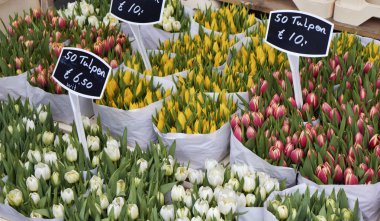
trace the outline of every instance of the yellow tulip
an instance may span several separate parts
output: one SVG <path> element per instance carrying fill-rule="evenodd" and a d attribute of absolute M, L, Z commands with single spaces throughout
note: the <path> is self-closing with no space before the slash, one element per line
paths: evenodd
<path fill-rule="evenodd" d="M 159 119 L 157 126 L 157 129 L 161 132 L 163 132 L 164 124 L 164 119 Z"/>
<path fill-rule="evenodd" d="M 108 83 L 106 89 L 107 94 L 108 98 L 112 98 L 111 99 L 113 98 L 115 94 L 117 89 L 118 89 L 118 85 L 115 79 L 113 78 L 111 78 Z"/>
<path fill-rule="evenodd" d="M 126 90 L 124 92 L 124 104 L 125 104 L 129 105 L 131 102 L 133 98 L 133 94 L 130 89 L 131 88 L 126 88 Z"/>
<path fill-rule="evenodd" d="M 131 81 L 131 77 L 132 75 L 130 71 L 127 71 L 124 73 L 123 80 L 126 85 L 129 85 Z"/>
<path fill-rule="evenodd" d="M 192 115 L 192 112 L 188 106 L 185 110 L 185 115 L 188 120 Z"/>
<path fill-rule="evenodd" d="M 184 116 L 183 112 L 180 111 L 178 114 L 178 121 L 181 126 L 182 129 L 185 129 L 186 119 L 185 114 Z"/>
<path fill-rule="evenodd" d="M 172 133 L 176 133 L 177 131 L 175 127 L 171 127 L 171 131 L 170 132 Z"/>

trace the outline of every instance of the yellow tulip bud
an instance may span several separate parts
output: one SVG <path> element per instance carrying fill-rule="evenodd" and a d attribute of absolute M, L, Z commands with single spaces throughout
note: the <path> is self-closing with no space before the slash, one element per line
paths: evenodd
<path fill-rule="evenodd" d="M 178 118 L 179 124 L 180 124 L 182 129 L 184 130 L 185 129 L 186 119 L 185 114 L 184 116 L 183 112 L 180 111 L 178 114 Z"/>

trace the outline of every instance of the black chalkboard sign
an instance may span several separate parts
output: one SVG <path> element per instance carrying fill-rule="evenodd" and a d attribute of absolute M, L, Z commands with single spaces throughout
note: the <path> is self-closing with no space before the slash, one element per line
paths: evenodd
<path fill-rule="evenodd" d="M 67 90 L 80 96 L 92 99 L 100 99 L 104 91 L 109 75 L 110 77 L 111 68 L 105 61 L 93 53 L 77 48 L 70 48 L 63 48 L 57 63 L 52 78 L 58 83 Z"/>
<path fill-rule="evenodd" d="M 129 23 L 142 25 L 153 24 L 158 23 L 161 19 L 165 4 L 165 0 L 113 0 L 111 4 L 111 9 L 110 13 L 112 14 L 120 20 Z"/>
<path fill-rule="evenodd" d="M 327 56 L 334 25 L 330 22 L 322 18 L 304 12 L 288 10 L 281 10 L 279 11 L 272 11 L 270 14 L 269 21 L 265 41 L 275 48 L 290 54 L 306 57 L 320 57 Z"/>

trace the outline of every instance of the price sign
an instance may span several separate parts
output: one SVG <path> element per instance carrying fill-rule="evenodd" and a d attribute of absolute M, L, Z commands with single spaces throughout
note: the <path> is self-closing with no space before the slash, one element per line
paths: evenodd
<path fill-rule="evenodd" d="M 64 88 L 69 91 L 69 97 L 74 117 L 79 140 L 81 142 L 86 158 L 89 159 L 89 155 L 86 138 L 81 118 L 81 113 L 78 96 L 79 96 L 91 99 L 100 99 L 102 96 L 106 86 L 112 68 L 102 59 L 93 53 L 80 49 L 66 47 L 68 48 L 63 48 L 52 76 L 54 80 Z"/>
<path fill-rule="evenodd" d="M 277 49 L 290 54 L 307 57 L 320 57 L 327 56 L 334 25 L 330 22 L 320 17 L 303 12 L 288 10 L 282 10 L 278 11 L 274 11 L 270 13 L 269 22 L 265 39 L 268 44 Z"/>
<path fill-rule="evenodd" d="M 94 54 L 81 49 L 73 48 L 63 48 L 54 71 L 53 77 L 62 87 L 71 92 L 90 99 L 100 99 L 105 89 L 106 84 L 112 68 L 101 58 Z"/>
<path fill-rule="evenodd" d="M 124 21 L 129 23 L 142 25 L 147 24 L 153 24 L 157 23 L 161 20 L 161 16 L 165 5 L 165 0 L 113 0 L 111 4 L 111 13 L 120 20 Z"/>
<path fill-rule="evenodd" d="M 303 12 L 288 10 L 282 10 L 278 11 L 271 11 L 265 39 L 266 43 L 279 50 L 287 53 L 292 72 L 294 95 L 296 102 L 298 108 L 302 108 L 303 102 L 302 92 L 299 71 L 299 56 L 308 57 L 322 57 L 328 55 L 329 47 L 331 40 L 334 25 L 330 22 L 320 17 Z"/>

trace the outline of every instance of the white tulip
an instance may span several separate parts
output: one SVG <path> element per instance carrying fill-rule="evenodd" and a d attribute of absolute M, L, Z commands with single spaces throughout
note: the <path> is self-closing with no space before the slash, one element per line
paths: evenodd
<path fill-rule="evenodd" d="M 7 128 L 10 134 L 13 134 L 13 128 L 10 124 Z"/>
<path fill-rule="evenodd" d="M 217 203 L 219 209 L 222 214 L 226 215 L 231 212 L 233 215 L 235 212 L 237 207 L 236 196 L 235 192 L 232 190 L 228 189 L 224 189 L 220 192 Z"/>
<path fill-rule="evenodd" d="M 188 173 L 188 169 L 185 167 L 178 167 L 176 171 L 175 176 L 176 180 L 182 182 L 180 181 L 185 181 L 187 179 Z"/>
<path fill-rule="evenodd" d="M 42 136 L 42 140 L 45 145 L 49 145 L 53 144 L 55 135 L 54 134 L 54 133 L 46 131 L 45 131 Z"/>
<path fill-rule="evenodd" d="M 207 215 L 206 214 L 209 209 L 209 205 L 207 201 L 206 200 L 198 199 L 195 203 L 193 209 L 193 213 L 195 214 L 199 214 L 201 216 Z"/>
<path fill-rule="evenodd" d="M 254 191 L 256 187 L 256 177 L 252 175 L 247 175 L 243 177 L 244 182 L 243 187 L 243 191 L 247 193 L 250 193 Z"/>
<path fill-rule="evenodd" d="M 108 205 L 109 207 L 109 202 L 107 196 L 105 194 L 101 194 L 99 198 L 100 198 L 100 205 L 102 210 L 107 209 Z"/>
<path fill-rule="evenodd" d="M 93 157 L 91 163 L 93 168 L 97 167 L 100 163 L 99 155 L 98 157 L 97 155 Z"/>
<path fill-rule="evenodd" d="M 161 206 L 162 205 L 164 204 L 164 196 L 162 192 L 157 192 L 157 197 L 156 195 L 157 198 L 157 200 Z"/>
<path fill-rule="evenodd" d="M 189 194 L 186 190 L 186 195 L 184 197 L 183 201 L 186 207 L 191 208 L 192 208 L 192 198 L 191 191 Z"/>
<path fill-rule="evenodd" d="M 214 197 L 217 201 L 218 199 L 218 198 L 222 190 L 223 190 L 225 189 L 221 186 L 217 186 L 214 190 Z"/>
<path fill-rule="evenodd" d="M 57 204 L 59 205 L 53 205 L 52 209 L 53 215 L 56 218 L 63 218 L 64 216 L 64 206 L 61 204 Z"/>
<path fill-rule="evenodd" d="M 120 158 L 120 151 L 118 147 L 112 145 L 108 146 L 108 144 L 106 148 L 104 148 L 104 151 L 111 160 L 112 161 L 114 162 L 119 160 Z"/>
<path fill-rule="evenodd" d="M 98 124 L 92 124 L 91 127 L 91 133 L 95 134 L 99 132 L 100 129 Z"/>
<path fill-rule="evenodd" d="M 262 184 L 266 183 L 268 179 L 269 181 L 270 177 L 268 174 L 267 174 L 263 172 L 258 172 L 256 173 L 259 178 L 259 183 Z"/>
<path fill-rule="evenodd" d="M 16 104 L 15 103 L 14 108 L 17 114 L 18 112 L 19 114 L 19 106 L 20 105 Z"/>
<path fill-rule="evenodd" d="M 239 207 L 245 207 L 246 205 L 246 196 L 242 193 L 236 193 L 236 199 L 238 208 Z"/>
<path fill-rule="evenodd" d="M 171 195 L 172 201 L 178 201 L 178 202 L 183 200 L 184 196 L 186 195 L 184 187 L 181 185 L 176 185 L 172 187 Z"/>
<path fill-rule="evenodd" d="M 40 197 L 38 193 L 32 192 L 34 193 L 30 193 L 29 196 L 34 204 L 35 205 L 37 205 L 39 203 L 40 199 Z"/>
<path fill-rule="evenodd" d="M 28 177 L 26 181 L 26 185 L 28 189 L 30 192 L 34 192 L 38 191 L 39 183 L 38 179 L 32 175 L 33 176 Z"/>
<path fill-rule="evenodd" d="M 137 161 L 137 165 L 139 165 L 139 173 L 141 174 L 145 172 L 148 168 L 148 163 L 145 159 L 141 158 Z"/>
<path fill-rule="evenodd" d="M 52 177 L 51 176 L 52 183 L 54 186 L 58 186 L 60 183 L 60 177 L 58 172 L 53 172 Z"/>
<path fill-rule="evenodd" d="M 172 205 L 164 205 L 160 210 L 160 214 L 164 221 L 174 221 L 174 206 Z"/>
<path fill-rule="evenodd" d="M 231 167 L 231 177 L 235 177 L 237 176 L 240 181 L 244 176 L 245 176 L 249 174 L 249 169 L 247 165 L 245 164 L 233 164 Z"/>
<path fill-rule="evenodd" d="M 172 24 L 176 21 L 174 17 L 170 16 L 168 17 L 168 21 Z"/>
<path fill-rule="evenodd" d="M 175 221 L 189 221 L 191 220 L 187 217 L 182 217 L 184 218 L 176 218 Z"/>
<path fill-rule="evenodd" d="M 270 202 L 270 203 L 275 210 L 277 210 L 277 209 L 281 204 L 281 202 L 277 200 L 274 200 Z"/>
<path fill-rule="evenodd" d="M 264 187 L 259 187 L 259 193 L 262 201 L 264 201 L 266 198 L 266 193 L 267 193 Z"/>
<path fill-rule="evenodd" d="M 199 216 L 195 216 L 197 217 L 194 217 L 190 220 L 193 221 L 203 221 L 203 219 Z"/>
<path fill-rule="evenodd" d="M 189 216 L 190 212 L 188 208 L 186 207 L 181 208 L 177 209 L 176 213 L 176 217 L 179 218 L 184 218 Z"/>
<path fill-rule="evenodd" d="M 79 27 L 83 27 L 84 23 L 85 24 L 87 17 L 83 15 L 79 16 L 81 15 L 77 15 L 75 18 L 75 19 L 78 23 Z"/>
<path fill-rule="evenodd" d="M 11 190 L 6 196 L 7 202 L 8 200 L 9 205 L 17 207 L 21 205 L 24 201 L 22 192 L 18 189 L 13 189 L 15 190 Z"/>
<path fill-rule="evenodd" d="M 279 219 L 283 220 L 287 219 L 289 214 L 288 213 L 288 209 L 285 205 L 282 205 L 278 206 L 277 210 L 278 218 L 281 218 Z"/>
<path fill-rule="evenodd" d="M 87 117 L 82 116 L 82 120 L 83 126 L 85 130 L 90 129 L 91 123 L 90 119 Z"/>
<path fill-rule="evenodd" d="M 203 186 L 199 188 L 199 195 L 200 199 L 206 200 L 210 203 L 213 197 L 213 190 L 209 187 L 205 187 Z"/>
<path fill-rule="evenodd" d="M 165 176 L 171 176 L 173 173 L 173 165 L 165 163 L 165 164 L 162 165 L 161 170 L 164 171 Z"/>
<path fill-rule="evenodd" d="M 275 190 L 275 184 L 272 179 L 268 179 L 264 184 L 264 186 L 263 184 L 264 188 L 268 194 L 272 192 L 271 191 Z"/>
<path fill-rule="evenodd" d="M 67 3 L 67 9 L 72 10 L 70 11 L 74 11 L 74 10 L 77 6 L 77 2 L 76 1 L 74 2 L 70 3 L 72 2 Z"/>
<path fill-rule="evenodd" d="M 124 198 L 122 197 L 116 197 L 112 202 L 112 204 L 115 204 L 121 206 L 121 207 L 124 206 L 125 202 Z"/>
<path fill-rule="evenodd" d="M 133 220 L 137 219 L 139 215 L 139 210 L 136 204 L 128 204 L 127 209 L 127 213 L 130 219 L 131 218 Z"/>
<path fill-rule="evenodd" d="M 174 10 L 173 6 L 169 5 L 168 6 L 164 8 L 164 14 L 169 16 L 166 17 L 172 16 L 170 15 L 173 15 L 174 11 Z"/>
<path fill-rule="evenodd" d="M 66 188 L 65 190 L 61 191 L 61 197 L 63 202 L 67 204 L 70 204 L 74 199 L 74 191 L 70 188 Z"/>
<path fill-rule="evenodd" d="M 116 195 L 118 195 L 122 192 L 125 192 L 126 185 L 125 181 L 120 179 L 120 180 L 117 181 L 116 186 Z"/>
<path fill-rule="evenodd" d="M 168 21 L 166 22 L 164 22 L 163 25 L 163 29 L 168 32 L 171 32 L 172 30 L 172 23 Z"/>
<path fill-rule="evenodd" d="M 221 218 L 220 212 L 218 208 L 217 207 L 214 207 L 210 208 L 207 212 L 206 217 L 206 221 L 220 220 Z"/>
<path fill-rule="evenodd" d="M 50 151 L 48 152 L 47 152 L 43 154 L 44 162 L 49 165 L 55 164 L 56 163 L 58 158 L 56 152 Z"/>
<path fill-rule="evenodd" d="M 135 186 L 136 186 L 140 185 L 141 179 L 137 177 L 136 178 L 135 176 L 134 181 Z"/>
<path fill-rule="evenodd" d="M 249 207 L 254 207 L 256 199 L 256 196 L 255 195 L 250 193 L 251 194 L 247 194 L 246 197 L 246 206 Z"/>
<path fill-rule="evenodd" d="M 28 160 L 31 162 L 41 162 L 41 157 L 42 159 L 40 151 L 36 150 L 29 150 L 27 154 Z"/>
<path fill-rule="evenodd" d="M 127 150 L 132 153 L 134 152 L 135 148 L 136 147 L 128 146 L 127 144 Z"/>
<path fill-rule="evenodd" d="M 92 192 L 96 191 L 100 189 L 101 190 L 103 186 L 103 180 L 99 177 L 95 175 L 93 175 L 90 180 L 89 182 L 90 184 L 90 188 L 91 192 Z"/>
<path fill-rule="evenodd" d="M 218 165 L 220 164 L 215 160 L 213 159 L 207 159 L 205 162 L 205 169 L 208 171 L 214 168 Z"/>
<path fill-rule="evenodd" d="M 69 134 L 65 134 L 62 136 L 62 140 L 68 144 L 70 145 L 71 143 L 71 136 Z"/>
<path fill-rule="evenodd" d="M 224 180 L 224 176 L 225 168 L 221 165 L 217 165 L 217 166 L 207 171 L 207 178 L 210 185 L 214 187 L 218 186 L 223 184 Z"/>
<path fill-rule="evenodd" d="M 200 170 L 197 170 L 190 168 L 188 170 L 189 173 L 188 174 L 189 181 L 193 184 L 199 185 L 203 183 L 204 176 L 204 172 Z"/>
<path fill-rule="evenodd" d="M 110 204 L 107 208 L 107 215 L 110 216 L 111 216 L 112 211 L 113 212 L 113 216 L 116 221 L 119 217 L 122 209 L 122 206 L 115 204 L 111 203 L 113 204 Z"/>
<path fill-rule="evenodd" d="M 29 134 L 29 132 L 34 130 L 35 128 L 35 126 L 34 121 L 28 119 L 26 123 L 26 130 Z"/>
<path fill-rule="evenodd" d="M 240 185 L 240 184 L 239 180 L 235 178 L 231 178 L 228 182 L 228 184 L 232 185 L 233 189 L 236 191 L 239 189 Z"/>
<path fill-rule="evenodd" d="M 77 161 L 78 155 L 76 148 L 75 149 L 72 145 L 68 145 L 68 146 L 65 152 L 66 159 L 70 162 L 73 162 Z"/>
<path fill-rule="evenodd" d="M 30 218 L 35 219 L 39 218 L 43 218 L 43 216 L 39 213 L 35 211 L 32 211 L 30 215 Z"/>
<path fill-rule="evenodd" d="M 24 163 L 24 168 L 25 170 L 29 170 L 31 167 L 31 163 L 28 161 Z M 1 154 L 0 153 L 0 155 L 1 155 Z M 1 158 L 1 160 L 2 160 L 2 159 Z"/>
<path fill-rule="evenodd" d="M 178 32 L 179 32 L 181 28 L 181 23 L 179 21 L 175 21 L 172 23 L 173 29 L 173 31 Z"/>
<path fill-rule="evenodd" d="M 92 136 L 88 135 L 87 138 L 87 142 L 89 150 L 94 151 L 98 151 L 100 148 L 100 138 L 97 136 Z"/>
<path fill-rule="evenodd" d="M 118 19 L 113 16 L 109 13 L 103 18 L 103 22 L 105 25 L 106 26 L 114 27 L 119 24 L 119 23 Z"/>
<path fill-rule="evenodd" d="M 48 113 L 45 111 L 41 111 L 39 114 L 39 120 L 42 124 L 43 123 L 46 121 Z"/>
<path fill-rule="evenodd" d="M 34 174 L 36 178 L 41 179 L 47 180 L 50 179 L 51 173 L 50 167 L 46 164 L 42 163 L 38 163 L 38 164 L 34 166 Z"/>
<path fill-rule="evenodd" d="M 72 170 L 70 171 L 65 173 L 64 178 L 69 184 L 72 184 L 78 182 L 80 178 L 80 176 L 78 172 L 74 170 Z"/>
<path fill-rule="evenodd" d="M 120 143 L 114 139 L 113 138 L 109 138 L 106 144 L 107 147 L 111 147 L 119 149 L 120 147 Z"/>
<path fill-rule="evenodd" d="M 169 154 L 168 158 L 164 158 L 163 161 L 164 162 L 170 163 L 169 164 L 174 166 L 175 162 L 174 158 L 170 155 Z"/>

